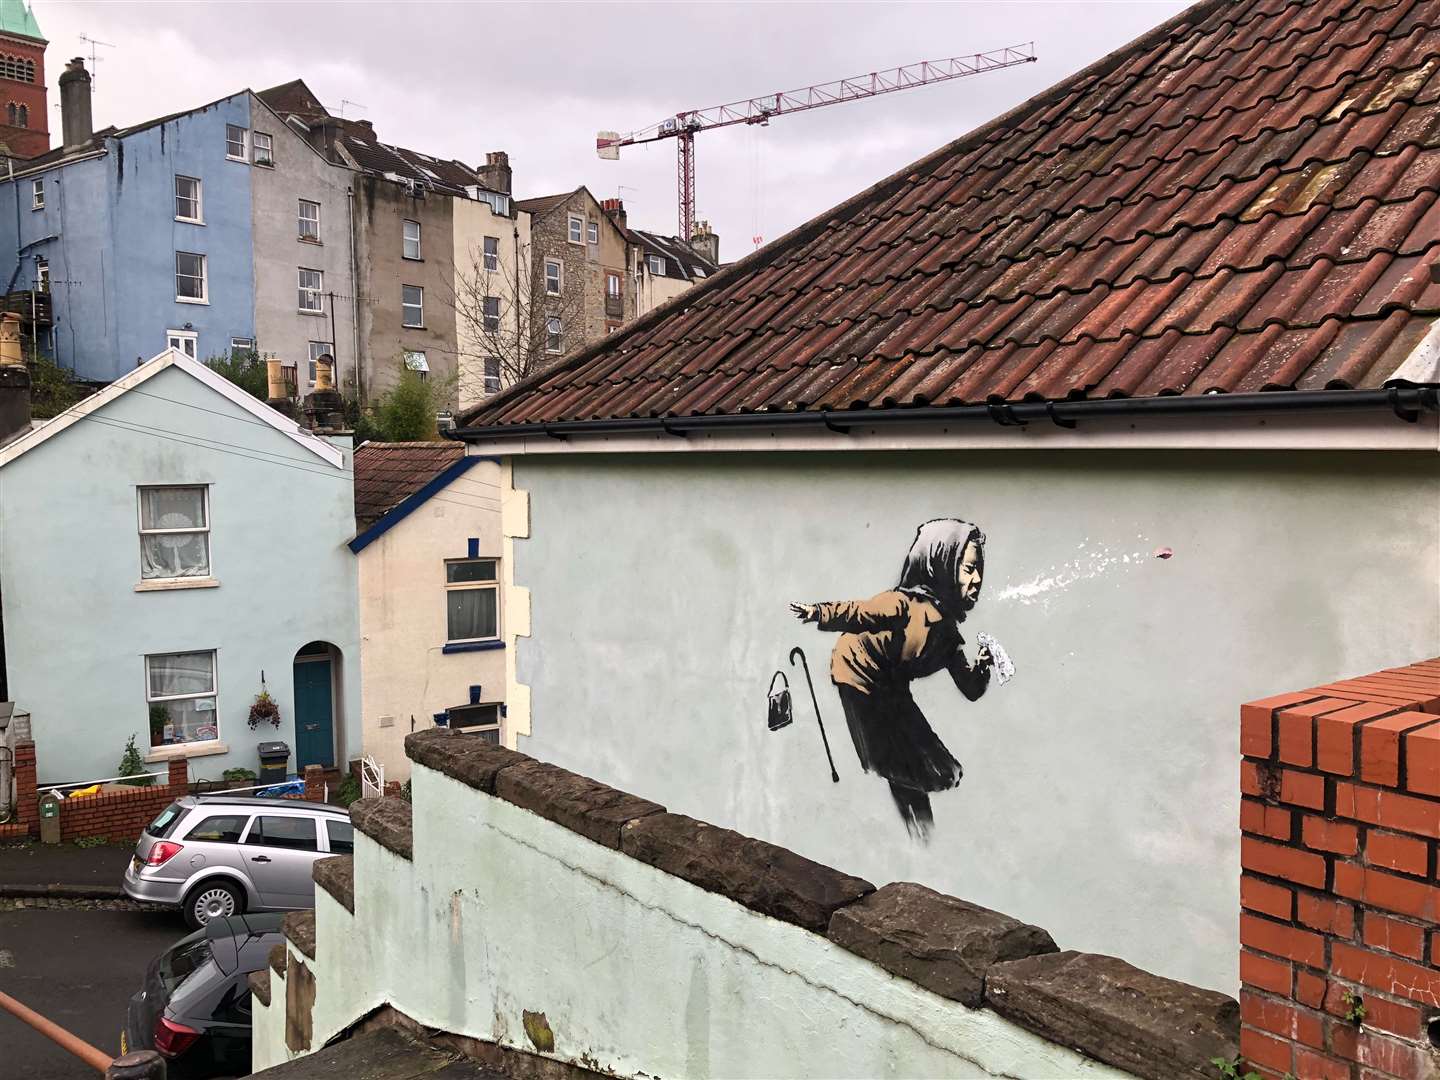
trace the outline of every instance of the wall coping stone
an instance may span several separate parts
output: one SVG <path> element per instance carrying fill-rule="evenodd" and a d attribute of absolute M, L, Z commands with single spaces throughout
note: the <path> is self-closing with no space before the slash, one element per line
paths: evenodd
<path fill-rule="evenodd" d="M 287 912 L 282 920 L 281 929 L 286 938 L 303 954 L 313 961 L 316 957 L 316 922 L 314 909 L 305 909 Z"/>
<path fill-rule="evenodd" d="M 1232 1060 L 1239 1054 L 1239 1005 L 1226 995 L 1151 974 L 1111 956 L 1066 951 L 998 963 L 989 968 L 985 982 L 985 1000 L 996 1012 L 1031 1031 L 1148 1080 L 1173 1080 L 1180 1077 L 1215 1080 L 1214 1057 Z"/>
<path fill-rule="evenodd" d="M 510 766 L 533 761 L 529 756 L 450 729 L 438 727 L 408 734 L 404 741 L 406 755 L 415 761 L 489 794 L 495 794 L 496 774 Z"/>
<path fill-rule="evenodd" d="M 836 910 L 876 891 L 872 883 L 808 859 L 784 848 L 678 814 L 661 813 L 634 820 L 623 828 L 620 849 L 628 855 L 707 890 L 724 895 L 750 909 L 823 934 Z"/>
<path fill-rule="evenodd" d="M 353 856 L 333 856 L 315 861 L 312 865 L 312 878 L 317 885 L 322 888 L 341 904 L 353 915 L 355 911 L 354 872 Z"/>
<path fill-rule="evenodd" d="M 272 946 L 268 954 L 268 962 L 271 969 L 283 978 L 285 973 L 286 961 L 286 944 L 282 941 Z"/>
<path fill-rule="evenodd" d="M 985 973 L 995 963 L 1059 951 L 1049 932 L 998 912 L 938 892 L 914 882 L 890 883 L 855 903 L 839 908 L 831 917 L 827 935 L 831 941 L 896 975 L 906 978 L 935 993 L 974 1008 L 983 1006 Z"/>
<path fill-rule="evenodd" d="M 531 760 L 502 769 L 495 776 L 495 796 L 535 813 L 611 849 L 620 850 L 622 827 L 638 819 L 661 814 L 666 810 L 661 805 L 615 789 L 547 763 Z"/>
<path fill-rule="evenodd" d="M 392 852 L 407 860 L 413 860 L 412 806 L 409 802 L 397 796 L 360 799 L 350 807 L 350 817 L 355 828 Z"/>
<path fill-rule="evenodd" d="M 248 973 L 247 979 L 252 995 L 268 1007 L 271 1003 L 271 990 L 270 971 L 268 967 Z"/>

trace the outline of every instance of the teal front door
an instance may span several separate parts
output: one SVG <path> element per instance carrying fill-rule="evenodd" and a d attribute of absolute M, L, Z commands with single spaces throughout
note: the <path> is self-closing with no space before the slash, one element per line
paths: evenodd
<path fill-rule="evenodd" d="M 333 706 L 331 671 L 331 660 L 325 659 L 297 661 L 294 666 L 296 758 L 298 770 L 302 772 L 307 765 L 318 765 L 328 769 L 334 767 Z"/>

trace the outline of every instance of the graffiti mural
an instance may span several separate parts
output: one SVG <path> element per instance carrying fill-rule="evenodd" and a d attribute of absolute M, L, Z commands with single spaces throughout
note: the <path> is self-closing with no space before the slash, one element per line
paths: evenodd
<path fill-rule="evenodd" d="M 830 670 L 861 768 L 885 778 L 909 834 L 927 840 L 933 823 L 930 795 L 956 787 L 964 770 L 929 723 L 911 694 L 912 681 L 946 670 L 963 696 L 971 702 L 982 697 L 994 676 L 1003 684 L 1015 670 L 1004 650 L 988 635 L 978 634 L 973 662 L 967 656 L 960 626 L 979 600 L 984 572 L 985 537 L 975 525 L 956 519 L 940 519 L 922 523 L 904 560 L 896 587 L 865 600 L 790 604 L 798 619 L 839 635 L 832 650 Z"/>

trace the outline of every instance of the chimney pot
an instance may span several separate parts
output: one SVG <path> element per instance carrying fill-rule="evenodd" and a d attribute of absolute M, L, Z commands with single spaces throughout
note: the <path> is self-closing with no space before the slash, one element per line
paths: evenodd
<path fill-rule="evenodd" d="M 697 221 L 694 225 L 690 245 L 694 251 L 712 263 L 718 266 L 719 262 L 719 239 L 717 234 L 713 232 L 707 221 Z"/>
<path fill-rule="evenodd" d="M 86 146 L 93 135 L 91 76 L 85 68 L 83 58 L 76 57 L 69 62 L 59 78 L 62 120 L 63 149 L 71 150 Z"/>
<path fill-rule="evenodd" d="M 31 377 L 21 355 L 20 320 L 18 315 L 7 312 L 0 316 L 0 447 L 29 430 L 31 421 Z"/>

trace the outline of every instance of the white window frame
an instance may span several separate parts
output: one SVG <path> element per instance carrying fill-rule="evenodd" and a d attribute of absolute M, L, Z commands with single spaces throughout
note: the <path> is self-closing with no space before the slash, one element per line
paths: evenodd
<path fill-rule="evenodd" d="M 228 160 L 244 162 L 248 163 L 250 146 L 249 129 L 241 126 L 227 123 L 225 132 L 226 144 L 226 156 Z M 231 137 L 231 132 L 239 132 L 240 136 L 238 142 L 240 148 L 239 153 L 235 153 L 233 149 L 235 142 Z"/>
<path fill-rule="evenodd" d="M 321 205 L 318 201 L 303 199 L 298 199 L 297 220 L 298 237 L 300 241 L 310 243 L 320 243 Z M 313 208 L 313 219 L 306 216 L 306 208 Z M 307 231 L 307 226 L 313 222 L 313 232 Z"/>
<path fill-rule="evenodd" d="M 647 257 L 647 267 L 650 273 L 655 276 L 665 276 L 665 258 L 650 253 Z"/>
<path fill-rule="evenodd" d="M 555 296 L 563 295 L 563 261 L 548 258 L 544 260 L 545 290 L 546 295 Z M 552 278 L 551 272 L 552 268 L 555 272 Z M 554 288 L 550 287 L 553 279 Z"/>
<path fill-rule="evenodd" d="M 202 253 L 175 251 L 175 276 L 176 294 L 175 298 L 177 303 L 200 304 L 209 304 L 208 285 L 208 256 Z M 179 280 L 181 276 L 179 262 L 180 256 L 191 256 L 200 260 L 200 273 L 199 278 L 201 295 L 197 297 L 181 296 L 179 288 Z"/>
<path fill-rule="evenodd" d="M 143 666 L 144 688 L 147 711 L 151 705 L 175 701 L 211 699 L 215 706 L 213 710 L 215 735 L 212 739 L 173 743 L 150 743 L 151 750 L 172 746 L 203 746 L 220 740 L 218 697 L 218 665 L 217 650 L 198 649 L 187 653 L 173 652 L 145 654 Z M 174 695 L 151 696 L 151 659 L 165 656 L 200 655 L 209 653 L 211 663 L 211 686 L 209 692 Z"/>
<path fill-rule="evenodd" d="M 482 300 L 482 326 L 488 332 L 494 333 L 500 331 L 502 313 L 500 297 L 486 295 Z"/>
<path fill-rule="evenodd" d="M 34 260 L 35 278 L 35 287 L 37 292 L 48 294 L 51 290 L 50 267 L 47 257 L 37 255 Z"/>
<path fill-rule="evenodd" d="M 166 348 L 173 348 L 192 359 L 198 359 L 198 332 L 191 330 L 172 330 L 166 330 Z M 189 348 L 185 347 L 188 341 Z"/>
<path fill-rule="evenodd" d="M 563 321 L 557 316 L 551 316 L 546 318 L 546 347 L 545 351 L 549 354 L 558 354 L 563 352 Z M 552 336 L 557 344 L 552 348 L 550 342 Z"/>
<path fill-rule="evenodd" d="M 252 163 L 258 167 L 274 169 L 275 165 L 273 136 L 267 133 L 256 131 L 252 131 L 251 138 Z M 260 143 L 262 139 L 268 144 L 262 154 Z"/>
<path fill-rule="evenodd" d="M 32 199 L 31 210 L 43 210 L 45 207 L 45 190 L 43 177 L 32 180 Z"/>
<path fill-rule="evenodd" d="M 599 226 L 598 222 L 592 220 L 587 222 L 586 229 L 586 238 L 588 243 L 598 245 L 599 241 Z"/>
<path fill-rule="evenodd" d="M 256 340 L 252 337 L 232 336 L 230 340 L 230 351 L 232 355 L 238 352 L 256 352 Z"/>
<path fill-rule="evenodd" d="M 175 220 L 180 222 L 204 225 L 203 206 L 203 184 L 202 179 L 175 173 L 174 181 Z M 194 194 L 192 199 L 181 194 L 181 187 L 182 181 L 188 181 L 194 184 Z M 182 214 L 181 209 L 182 198 L 187 202 L 194 201 L 194 215 Z"/>
<path fill-rule="evenodd" d="M 301 314 L 324 315 L 324 292 L 323 271 L 314 268 L 301 267 L 297 269 L 297 309 Z M 314 275 L 314 286 L 306 286 L 306 275 Z M 313 300 L 313 305 L 306 302 Z"/>
<path fill-rule="evenodd" d="M 500 587 L 500 557 L 477 556 L 476 558 L 457 558 L 445 560 L 446 620 L 446 644 L 467 644 L 497 641 L 501 640 L 502 622 Z M 490 589 L 495 596 L 495 633 L 489 636 L 470 638 L 450 638 L 449 611 L 449 593 L 459 591 L 476 591 Z M 450 579 L 450 566 L 485 562 L 493 563 L 495 576 L 489 581 L 469 581 L 452 583 Z"/>
<path fill-rule="evenodd" d="M 190 582 L 211 580 L 215 577 L 212 547 L 210 543 L 211 517 L 209 484 L 164 484 L 160 485 L 137 485 L 137 530 L 141 538 L 148 535 L 205 534 L 207 575 L 177 578 L 144 577 L 143 538 L 140 542 L 141 581 L 149 583 L 160 582 Z M 199 488 L 202 492 L 202 504 L 205 524 L 201 527 L 172 529 L 144 528 L 143 492 L 153 490 L 188 489 Z"/>
<path fill-rule="evenodd" d="M 317 372 L 317 362 L 320 357 L 327 354 L 334 358 L 334 343 L 326 341 L 308 341 L 308 381 L 312 386 L 316 382 Z"/>
<path fill-rule="evenodd" d="M 487 271 L 496 271 L 500 270 L 499 251 L 499 237 L 484 236 L 483 241 L 483 269 Z"/>
<path fill-rule="evenodd" d="M 403 350 L 403 360 L 407 369 L 416 372 L 421 381 L 427 381 L 429 373 L 428 357 L 425 350 Z"/>
<path fill-rule="evenodd" d="M 402 326 L 406 328 L 424 329 L 424 287 L 402 283 Z M 419 304 L 409 304 L 405 299 L 405 293 L 406 289 L 415 289 L 419 295 Z M 419 314 L 416 322 L 407 321 L 406 308 L 418 307 Z"/>
<path fill-rule="evenodd" d="M 607 297 L 619 300 L 623 298 L 623 275 L 614 271 L 607 271 L 606 292 Z"/>
<path fill-rule="evenodd" d="M 483 358 L 482 363 L 482 379 L 483 393 L 487 395 L 498 393 L 501 387 L 501 372 L 502 366 L 500 357 L 491 355 Z M 493 374 L 490 372 L 493 365 Z"/>
<path fill-rule="evenodd" d="M 568 242 L 584 247 L 584 234 L 585 220 L 581 215 L 568 215 Z"/>
<path fill-rule="evenodd" d="M 412 219 L 402 219 L 402 258 L 411 261 L 422 261 L 422 227 L 420 222 Z M 414 254 L 410 254 L 410 246 L 413 240 Z M 410 235 L 410 226 L 414 226 L 414 236 Z"/>

